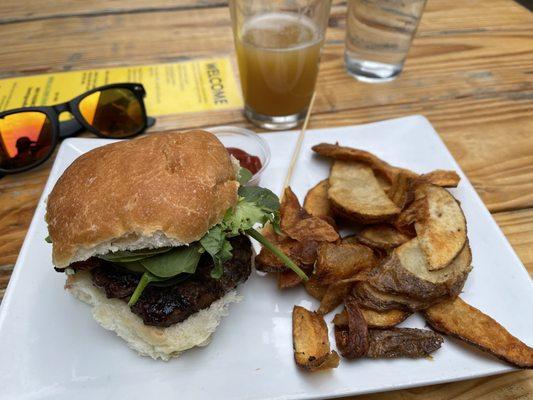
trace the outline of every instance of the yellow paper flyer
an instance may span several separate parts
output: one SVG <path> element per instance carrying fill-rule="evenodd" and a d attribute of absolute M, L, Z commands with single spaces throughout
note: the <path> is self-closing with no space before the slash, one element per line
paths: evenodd
<path fill-rule="evenodd" d="M 65 102 L 92 88 L 112 83 L 127 82 L 138 82 L 143 84 L 147 93 L 145 100 L 148 115 L 155 116 L 212 110 L 233 109 L 242 107 L 243 103 L 232 65 L 228 57 L 204 59 L 172 63 L 96 69 L 10 78 L 0 80 L 0 111 L 21 107 L 50 105 Z"/>

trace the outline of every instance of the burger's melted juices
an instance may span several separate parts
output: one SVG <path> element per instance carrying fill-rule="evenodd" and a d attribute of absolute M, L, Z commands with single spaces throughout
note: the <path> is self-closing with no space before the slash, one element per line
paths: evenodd
<path fill-rule="evenodd" d="M 144 290 L 139 299 L 131 308 L 132 312 L 140 316 L 146 325 L 166 327 L 183 321 L 193 314 L 207 307 L 233 289 L 239 284 L 247 280 L 251 272 L 252 250 L 250 240 L 244 234 L 229 239 L 233 250 L 231 259 L 223 263 L 223 275 L 218 279 L 212 278 L 211 273 L 214 266 L 212 257 L 208 253 L 203 254 L 194 274 L 182 281 L 174 284 L 163 286 L 150 285 Z M 127 302 L 139 283 L 140 275 L 116 266 L 108 261 L 92 258 L 84 262 L 71 265 L 75 270 L 90 269 L 93 282 L 96 286 L 104 290 L 108 298 L 119 298 Z"/>

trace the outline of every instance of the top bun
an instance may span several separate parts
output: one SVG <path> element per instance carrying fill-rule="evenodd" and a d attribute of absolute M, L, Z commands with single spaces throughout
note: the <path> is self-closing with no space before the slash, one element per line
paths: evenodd
<path fill-rule="evenodd" d="M 64 268 L 72 263 L 112 251 L 184 245 L 198 240 L 214 225 L 220 222 L 228 209 L 236 204 L 238 186 L 235 165 L 221 142 L 211 133 L 199 130 L 185 132 L 159 133 L 132 140 L 119 142 L 100 147 L 82 155 L 71 164 L 57 182 L 48 198 L 46 220 L 53 245 L 53 262 L 57 268 Z"/>

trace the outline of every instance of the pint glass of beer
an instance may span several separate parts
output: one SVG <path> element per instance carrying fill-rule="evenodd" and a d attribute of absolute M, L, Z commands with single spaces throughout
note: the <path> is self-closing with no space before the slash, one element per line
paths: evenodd
<path fill-rule="evenodd" d="M 229 0 L 235 43 L 245 107 L 244 113 L 251 122 L 263 128 L 279 130 L 295 127 L 304 119 L 315 88 L 321 50 L 330 10 L 330 0 Z"/>

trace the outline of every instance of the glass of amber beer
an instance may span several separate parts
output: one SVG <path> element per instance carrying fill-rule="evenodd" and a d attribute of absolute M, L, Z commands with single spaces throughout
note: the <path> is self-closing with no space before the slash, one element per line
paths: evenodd
<path fill-rule="evenodd" d="M 330 0 L 229 0 L 233 30 L 245 107 L 244 113 L 248 119 L 258 126 L 268 129 L 281 130 L 294 127 L 304 119 L 315 88 L 321 50 L 330 10 Z"/>

